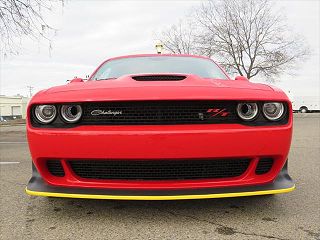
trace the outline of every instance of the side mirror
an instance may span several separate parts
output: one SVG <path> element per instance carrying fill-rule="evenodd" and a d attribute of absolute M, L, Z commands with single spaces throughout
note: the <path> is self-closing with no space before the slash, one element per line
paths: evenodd
<path fill-rule="evenodd" d="M 238 76 L 234 78 L 236 79 L 235 80 L 245 81 L 249 81 L 247 77 L 243 76 Z"/>
<path fill-rule="evenodd" d="M 67 82 L 72 83 L 76 83 L 83 82 L 85 81 L 81 78 L 76 78 L 78 77 L 75 78 L 71 80 L 67 80 Z"/>

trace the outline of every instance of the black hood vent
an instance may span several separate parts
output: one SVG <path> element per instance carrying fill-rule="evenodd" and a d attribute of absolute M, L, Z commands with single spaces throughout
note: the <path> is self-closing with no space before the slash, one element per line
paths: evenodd
<path fill-rule="evenodd" d="M 182 80 L 186 78 L 186 76 L 178 75 L 144 75 L 142 76 L 133 76 L 132 78 L 137 81 L 178 81 Z"/>

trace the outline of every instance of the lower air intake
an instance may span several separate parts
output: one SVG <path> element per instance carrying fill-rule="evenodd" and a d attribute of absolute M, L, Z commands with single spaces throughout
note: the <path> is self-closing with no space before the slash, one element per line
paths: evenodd
<path fill-rule="evenodd" d="M 130 180 L 172 180 L 195 179 L 226 178 L 236 177 L 242 175 L 247 169 L 250 163 L 250 159 L 217 159 L 207 160 L 200 159 L 198 160 L 115 160 L 70 160 L 69 164 L 75 174 L 82 178 L 97 179 L 107 179 Z"/>
<path fill-rule="evenodd" d="M 47 166 L 48 170 L 52 175 L 57 177 L 61 177 L 65 176 L 65 173 L 60 160 L 48 160 L 47 162 Z"/>
<path fill-rule="evenodd" d="M 258 175 L 260 175 L 268 173 L 271 169 L 273 165 L 273 158 L 261 158 L 258 163 L 256 169 L 255 173 Z"/>

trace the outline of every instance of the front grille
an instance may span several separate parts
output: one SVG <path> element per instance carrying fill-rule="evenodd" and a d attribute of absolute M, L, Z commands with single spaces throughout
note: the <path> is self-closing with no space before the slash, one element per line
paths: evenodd
<path fill-rule="evenodd" d="M 82 178 L 97 179 L 101 179 L 136 180 L 173 180 L 196 179 L 227 178 L 237 177 L 243 174 L 247 169 L 250 163 L 250 159 L 220 159 L 204 160 L 200 159 L 198 160 L 192 159 L 194 160 L 70 160 L 69 164 L 75 174 Z"/>
<path fill-rule="evenodd" d="M 65 173 L 60 161 L 58 160 L 49 160 L 46 162 L 48 170 L 52 175 L 59 177 L 61 177 L 65 176 Z"/>
<path fill-rule="evenodd" d="M 82 125 L 166 125 L 189 124 L 239 124 L 253 126 L 270 126 L 287 124 L 289 119 L 288 105 L 285 102 L 285 115 L 280 121 L 270 121 L 266 119 L 260 111 L 257 117 L 254 121 L 244 121 L 239 118 L 236 112 L 236 107 L 239 101 L 205 100 L 148 100 L 144 101 L 127 101 L 105 102 L 93 102 L 73 103 L 80 104 L 83 110 L 83 114 L 79 122 L 73 124 L 64 122 L 59 114 L 51 124 L 40 124 L 36 119 L 34 113 L 36 105 L 33 105 L 30 109 L 31 123 L 33 127 L 44 128 L 70 128 Z M 258 102 L 259 109 L 261 110 L 264 102 Z M 61 108 L 62 103 L 55 105 L 57 109 Z"/>
<path fill-rule="evenodd" d="M 146 75 L 144 76 L 133 76 L 132 78 L 137 81 L 178 81 L 182 80 L 186 78 L 186 76 L 176 75 Z"/>
<path fill-rule="evenodd" d="M 273 165 L 273 158 L 261 158 L 258 163 L 256 169 L 255 173 L 258 175 L 264 174 L 269 172 L 271 169 Z"/>
<path fill-rule="evenodd" d="M 235 123 L 239 122 L 236 112 L 236 102 L 232 101 L 132 101 L 130 102 L 92 102 L 83 104 L 83 114 L 81 123 L 84 124 L 126 125 L 124 124 L 133 125 L 156 124 L 197 124 L 220 123 Z"/>

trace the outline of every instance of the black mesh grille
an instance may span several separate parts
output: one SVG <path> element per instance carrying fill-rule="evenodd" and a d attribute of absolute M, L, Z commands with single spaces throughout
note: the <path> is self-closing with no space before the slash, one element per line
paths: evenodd
<path fill-rule="evenodd" d="M 258 117 L 253 121 L 244 121 L 239 118 L 236 112 L 237 101 L 207 100 L 147 100 L 145 101 L 128 101 L 106 102 L 94 102 L 74 103 L 80 104 L 83 110 L 83 114 L 79 122 L 72 124 L 66 124 L 59 115 L 51 124 L 39 124 L 35 119 L 34 113 L 36 105 L 32 105 L 30 114 L 32 126 L 44 128 L 70 128 L 82 125 L 161 125 L 192 124 L 240 124 L 254 126 L 265 126 L 282 125 L 288 123 L 289 117 L 288 107 L 285 103 L 285 115 L 280 121 L 268 121 L 260 111 Z M 264 102 L 258 102 L 260 110 Z M 59 109 L 61 104 L 55 105 Z"/>
<path fill-rule="evenodd" d="M 269 172 L 271 169 L 273 165 L 273 159 L 271 158 L 261 158 L 258 163 L 256 169 L 255 173 L 258 175 L 264 174 Z"/>
<path fill-rule="evenodd" d="M 47 167 L 49 172 L 53 175 L 58 177 L 62 177 L 65 176 L 65 173 L 60 161 L 58 160 L 48 160 L 47 163 Z"/>
<path fill-rule="evenodd" d="M 115 160 L 70 160 L 69 163 L 75 174 L 83 178 L 98 179 L 109 179 L 132 180 L 172 180 L 218 178 L 227 178 L 240 176 L 246 171 L 249 165 L 250 161 L 249 159 L 222 159 L 204 160 L 200 159 L 198 160 Z"/>
<path fill-rule="evenodd" d="M 182 80 L 186 78 L 186 76 L 176 75 L 147 75 L 143 76 L 136 76 L 132 77 L 134 80 L 139 81 L 178 81 Z"/>
<path fill-rule="evenodd" d="M 113 124 L 118 125 L 131 124 L 129 125 L 150 124 L 197 124 L 220 123 L 235 123 L 240 121 L 236 114 L 236 102 L 231 101 L 225 102 L 227 101 L 132 101 L 130 102 L 114 102 L 84 103 L 83 106 L 84 111 L 81 123 L 84 124 L 104 124 L 109 125 Z"/>

